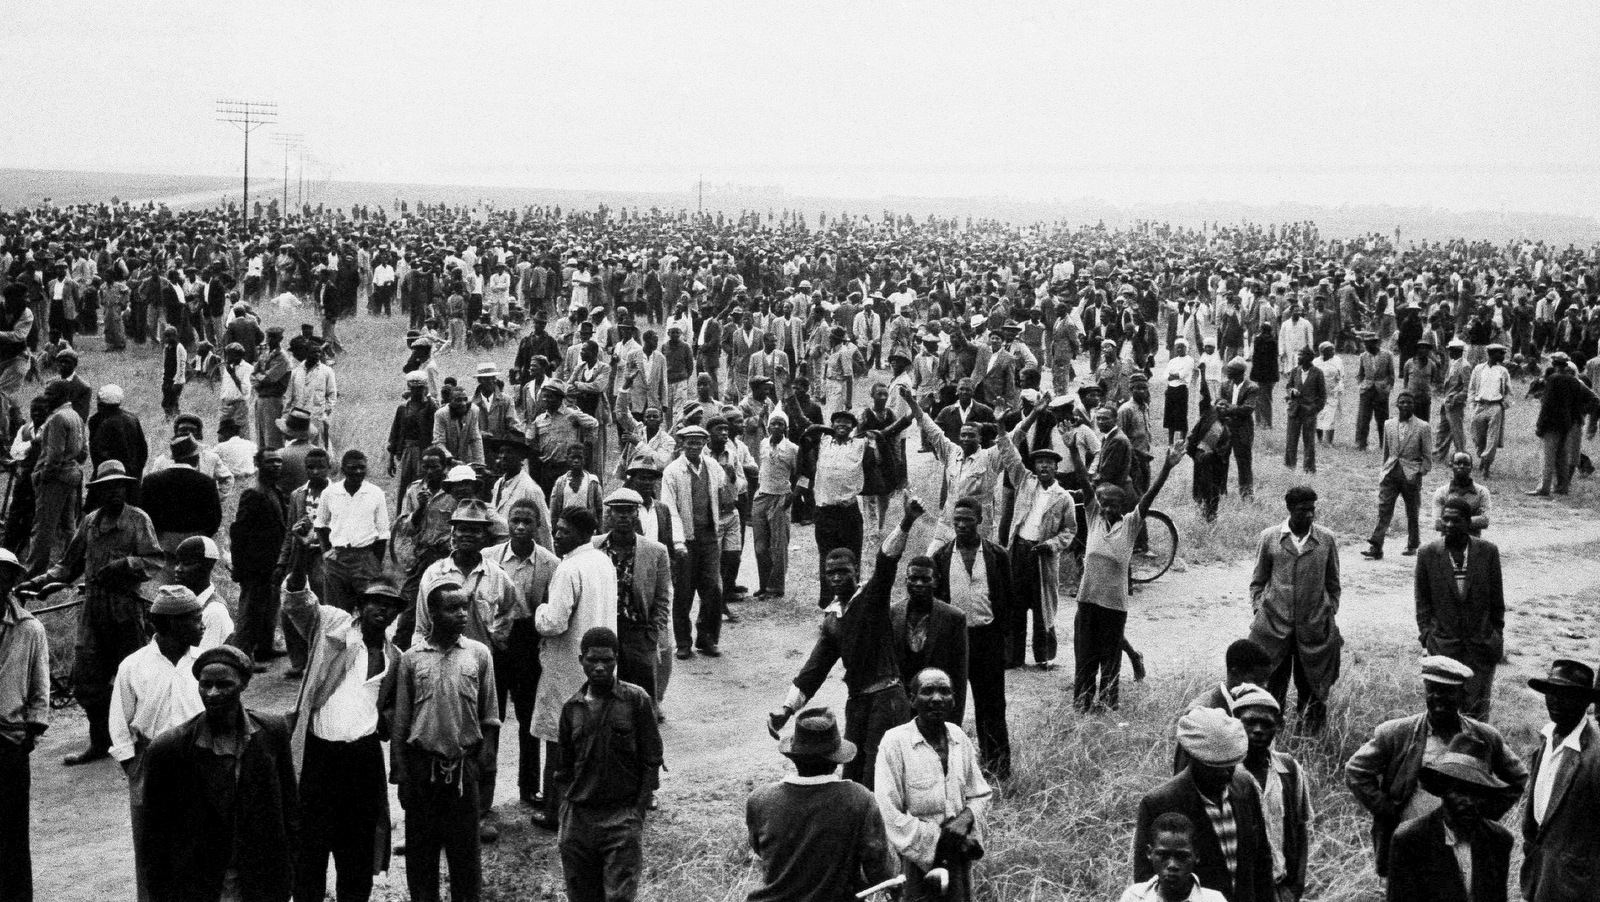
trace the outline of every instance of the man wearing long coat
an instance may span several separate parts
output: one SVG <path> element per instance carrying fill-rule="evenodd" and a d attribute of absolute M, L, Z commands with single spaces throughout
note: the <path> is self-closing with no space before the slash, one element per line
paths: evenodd
<path fill-rule="evenodd" d="M 1304 729 L 1318 731 L 1326 718 L 1326 701 L 1340 671 L 1342 639 L 1336 620 L 1341 596 L 1337 543 L 1331 532 L 1309 520 L 1314 516 L 1316 495 L 1309 487 L 1294 487 L 1285 496 L 1291 514 L 1285 522 L 1268 527 L 1261 533 L 1251 590 L 1255 618 L 1249 636 L 1269 654 L 1275 666 L 1267 687 L 1283 705 L 1292 671 Z"/>

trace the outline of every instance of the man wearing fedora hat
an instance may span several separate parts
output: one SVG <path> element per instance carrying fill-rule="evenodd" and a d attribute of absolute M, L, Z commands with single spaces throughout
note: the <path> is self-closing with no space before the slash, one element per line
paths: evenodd
<path fill-rule="evenodd" d="M 188 433 L 180 433 L 169 442 L 170 455 L 174 463 L 172 467 L 148 474 L 144 479 L 141 493 L 145 510 L 154 526 L 163 551 L 171 558 L 180 542 L 191 536 L 214 537 L 222 522 L 221 499 L 217 484 L 196 468 L 200 462 L 201 450 L 197 441 Z M 163 578 L 169 577 L 171 572 L 169 564 Z"/>
<path fill-rule="evenodd" d="M 1358 404 L 1355 439 L 1358 451 L 1366 451 L 1371 424 L 1376 423 L 1381 444 L 1384 434 L 1384 424 L 1389 417 L 1389 397 L 1395 381 L 1395 364 L 1393 355 L 1381 346 L 1378 334 L 1364 330 L 1356 335 L 1365 347 L 1358 360 L 1357 386 Z"/>
<path fill-rule="evenodd" d="M 1432 812 L 1439 800 L 1418 783 L 1424 763 L 1440 755 L 1458 737 L 1468 737 L 1482 746 L 1490 770 L 1506 785 L 1482 806 L 1487 817 L 1497 819 L 1515 804 L 1528 780 L 1528 771 L 1495 727 L 1461 714 L 1462 685 L 1472 676 L 1472 669 L 1448 657 L 1434 655 L 1422 658 L 1421 666 L 1426 712 L 1387 721 L 1374 728 L 1373 735 L 1345 764 L 1346 781 L 1355 797 L 1373 816 L 1371 832 L 1377 875 L 1388 876 L 1394 861 L 1389 842 L 1400 823 Z"/>
<path fill-rule="evenodd" d="M 485 439 L 522 441 L 524 435 L 523 426 L 517 414 L 512 400 L 506 396 L 498 367 L 491 362 L 479 363 L 475 373 L 477 385 L 472 397 L 472 403 L 478 412 L 479 424 Z"/>
<path fill-rule="evenodd" d="M 1543 694 L 1550 719 L 1530 760 L 1532 787 L 1523 805 L 1522 828 L 1524 859 L 1521 877 L 1522 896 L 1529 902 L 1575 902 L 1594 898 L 1595 889 L 1591 866 L 1600 859 L 1600 827 L 1595 816 L 1600 807 L 1600 732 L 1588 710 L 1598 697 L 1593 667 L 1570 659 L 1553 660 L 1546 675 L 1528 680 L 1528 686 Z"/>
<path fill-rule="evenodd" d="M 119 460 L 102 463 L 91 482 L 101 505 L 84 517 L 60 561 L 41 575 L 18 585 L 19 589 L 38 591 L 44 598 L 86 576 L 83 607 L 79 614 L 73 669 L 74 693 L 89 723 L 89 745 L 83 752 L 68 756 L 63 763 L 69 766 L 92 762 L 108 755 L 111 745 L 108 723 L 111 691 L 118 664 L 147 642 L 143 605 L 137 587 L 160 568 L 163 557 L 153 526 L 145 512 L 126 503 L 127 491 L 132 482 Z"/>
<path fill-rule="evenodd" d="M 762 861 L 762 883 L 748 895 L 750 902 L 851 902 L 857 892 L 893 877 L 899 869 L 896 857 L 889 845 L 882 813 L 872 792 L 859 784 L 839 778 L 838 766 L 851 763 L 857 755 L 857 744 L 842 738 L 834 715 L 827 708 L 809 708 L 799 713 L 793 733 L 780 741 L 778 750 L 794 764 L 796 773 L 756 789 L 746 801 L 745 816 L 750 848 Z"/>
<path fill-rule="evenodd" d="M 1460 737 L 1443 753 L 1423 764 L 1418 783 L 1442 803 L 1436 811 L 1400 825 L 1391 842 L 1392 865 L 1386 898 L 1392 902 L 1502 902 L 1506 899 L 1513 837 L 1510 831 L 1485 813 L 1485 803 L 1507 786 L 1489 771 L 1483 757 L 1487 750 L 1469 737 Z"/>
<path fill-rule="evenodd" d="M 12 592 L 11 587 L 22 574 L 23 567 L 11 551 L 0 548 L 0 602 L 5 610 L 0 615 L 0 897 L 9 900 L 29 900 L 33 898 L 30 844 L 31 772 L 30 757 L 38 738 L 48 729 L 50 705 L 50 664 L 46 629 Z"/>
<path fill-rule="evenodd" d="M 305 483 L 307 476 L 306 459 L 313 449 L 325 447 L 312 441 L 311 429 L 313 424 L 310 412 L 303 408 L 292 408 L 276 421 L 275 427 L 284 441 L 280 446 L 282 466 L 280 486 L 287 492 Z M 269 447 L 264 443 L 261 447 Z"/>
<path fill-rule="evenodd" d="M 254 398 L 256 434 L 261 447 L 272 449 L 283 447 L 284 437 L 278 424 L 284 410 L 284 396 L 287 390 L 291 373 L 291 362 L 282 348 L 283 330 L 282 326 L 272 326 L 266 330 L 266 351 L 260 357 L 251 376 Z"/>

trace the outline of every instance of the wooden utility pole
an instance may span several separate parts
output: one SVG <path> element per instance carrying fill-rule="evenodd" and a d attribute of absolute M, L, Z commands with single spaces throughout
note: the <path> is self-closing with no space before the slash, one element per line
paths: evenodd
<path fill-rule="evenodd" d="M 244 182 L 242 212 L 242 228 L 247 232 L 250 219 L 249 198 L 249 137 L 251 132 L 261 126 L 275 122 L 277 115 L 277 104 L 273 102 L 217 100 L 216 107 L 218 121 L 234 123 L 244 133 Z"/>

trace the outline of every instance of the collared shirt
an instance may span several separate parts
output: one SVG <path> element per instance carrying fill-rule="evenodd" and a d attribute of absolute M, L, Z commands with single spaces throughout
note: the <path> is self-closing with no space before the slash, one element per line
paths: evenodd
<path fill-rule="evenodd" d="M 664 753 L 652 697 L 637 686 L 615 682 L 609 691 L 590 699 L 587 684 L 563 704 L 560 716 L 556 780 L 566 785 L 564 800 L 575 805 L 635 805 L 645 791 L 656 789 Z"/>
<path fill-rule="evenodd" d="M 368 677 L 369 653 L 361 627 L 353 621 L 339 634 L 335 634 L 355 653 L 349 656 L 348 668 L 334 691 L 313 715 L 311 726 L 312 733 L 319 738 L 331 742 L 353 742 L 376 732 L 379 724 L 378 705 L 381 685 L 388 670 L 388 659 L 386 654 L 377 673 Z"/>
<path fill-rule="evenodd" d="M 1040 541 L 1043 518 L 1051 504 L 1051 498 L 1058 496 L 1067 496 L 1069 492 L 1057 481 L 1053 481 L 1048 487 L 1041 485 L 1027 516 L 1019 527 L 1017 535 L 1022 539 L 1032 542 Z"/>
<path fill-rule="evenodd" d="M 1281 526 L 1281 532 L 1282 536 L 1287 538 L 1294 543 L 1297 553 L 1303 554 L 1307 543 L 1309 542 L 1312 532 L 1309 528 L 1303 536 L 1297 536 L 1293 531 L 1287 518 Z"/>
<path fill-rule="evenodd" d="M 1544 752 L 1533 787 L 1533 813 L 1536 823 L 1542 824 L 1547 814 L 1562 758 L 1567 756 L 1578 757 L 1582 752 L 1582 738 L 1591 720 L 1586 714 L 1576 727 L 1556 746 L 1554 739 L 1555 725 L 1548 722 L 1541 731 L 1544 741 Z"/>
<path fill-rule="evenodd" d="M 889 730 L 881 740 L 876 766 L 875 792 L 890 844 L 906 859 L 924 868 L 932 866 L 943 822 L 970 808 L 980 838 L 992 791 L 981 772 L 973 745 L 959 725 L 943 724 L 947 739 L 946 765 L 914 721 Z"/>
<path fill-rule="evenodd" d="M 480 560 L 470 573 L 464 573 L 452 555 L 446 555 L 429 566 L 420 579 L 417 598 L 416 635 L 426 638 L 431 632 L 431 617 L 426 600 L 435 587 L 449 583 L 459 584 L 471 597 L 467 624 L 463 632 L 464 636 L 487 645 L 503 645 L 509 636 L 512 620 L 528 617 L 527 605 L 516 586 L 504 570 L 486 556 L 480 556 Z"/>
<path fill-rule="evenodd" d="M 113 687 L 109 721 L 109 730 L 112 742 L 110 753 L 119 762 L 133 758 L 139 745 L 147 743 L 164 731 L 187 721 L 204 710 L 193 669 L 200 650 L 192 646 L 174 663 L 163 655 L 153 638 L 150 643 L 127 657 L 119 665 Z"/>
<path fill-rule="evenodd" d="M 488 646 L 463 636 L 444 649 L 425 639 L 405 652 L 400 661 L 396 690 L 393 736 L 401 742 L 392 743 L 391 757 L 398 759 L 400 745 L 410 746 L 446 759 L 457 759 L 476 750 L 483 739 L 485 730 L 499 725 L 493 662 Z"/>
<path fill-rule="evenodd" d="M 761 445 L 761 458 L 759 469 L 757 495 L 788 495 L 792 492 L 798 461 L 798 447 L 786 438 L 782 438 L 777 445 L 773 445 L 769 439 L 764 439 Z"/>
<path fill-rule="evenodd" d="M 297 407 L 303 407 L 312 414 L 313 419 L 325 421 L 330 419 L 337 402 L 337 380 L 332 369 L 324 365 L 319 365 L 309 370 L 302 363 L 292 371 L 284 403 L 285 411 Z"/>
<path fill-rule="evenodd" d="M 11 601 L 5 601 L 5 613 L 0 618 L 0 738 L 20 745 L 26 740 L 29 723 L 45 727 L 49 721 L 50 673 L 47 636 L 44 627 L 33 615 Z"/>
<path fill-rule="evenodd" d="M 533 457 L 548 463 L 565 461 L 568 451 L 573 444 L 586 443 L 591 440 L 598 425 L 597 419 L 569 405 L 561 407 L 555 415 L 542 410 L 534 417 L 528 431 L 530 447 Z"/>
<path fill-rule="evenodd" d="M 820 506 L 853 504 L 864 487 L 864 464 L 868 438 L 853 438 L 841 443 L 832 436 L 824 437 L 820 445 L 816 470 L 815 501 Z"/>
<path fill-rule="evenodd" d="M 519 501 L 526 500 L 532 503 L 536 509 L 534 531 L 534 541 L 548 550 L 553 550 L 552 516 L 543 491 L 524 468 L 512 477 L 502 477 L 495 482 L 492 494 L 492 504 L 497 514 L 509 523 L 512 510 Z"/>
<path fill-rule="evenodd" d="M 1117 902 L 1165 902 L 1159 886 L 1159 876 L 1128 887 Z M 1227 902 L 1227 898 L 1220 892 L 1205 888 L 1201 884 L 1198 877 L 1193 877 L 1193 888 L 1184 902 Z"/>
<path fill-rule="evenodd" d="M 965 614 L 969 628 L 988 625 L 993 622 L 993 608 L 989 593 L 989 584 L 986 560 L 980 543 L 973 556 L 973 561 L 970 570 L 959 546 L 952 546 L 949 577 L 951 602 Z"/>
<path fill-rule="evenodd" d="M 1380 477 L 1385 476 L 1398 468 L 1402 477 L 1408 481 L 1418 481 L 1431 469 L 1432 435 L 1430 425 L 1418 417 L 1414 416 L 1406 420 L 1396 418 L 1385 422 L 1385 460 L 1380 469 Z"/>
<path fill-rule="evenodd" d="M 1238 838 L 1236 817 L 1230 797 L 1232 787 L 1224 785 L 1219 801 L 1215 802 L 1200 792 L 1201 800 L 1211 823 L 1230 875 L 1236 874 Z"/>
<path fill-rule="evenodd" d="M 330 530 L 329 540 L 334 549 L 350 547 L 366 547 L 377 541 L 387 541 L 390 536 L 390 522 L 384 493 L 374 483 L 364 480 L 353 495 L 347 490 L 344 480 L 331 481 L 322 494 L 313 524 L 316 529 L 326 528 Z"/>
<path fill-rule="evenodd" d="M 414 553 L 426 550 L 432 552 L 447 553 L 450 534 L 449 519 L 458 503 L 457 499 L 442 488 L 430 490 L 424 479 L 417 479 L 407 487 L 401 505 L 399 521 L 402 534 L 412 536 Z"/>
<path fill-rule="evenodd" d="M 1502 365 L 1485 362 L 1474 366 L 1469 382 L 1468 399 L 1476 403 L 1489 403 L 1510 401 L 1510 379 L 1508 370 Z"/>
<path fill-rule="evenodd" d="M 519 592 L 522 602 L 512 619 L 521 619 L 531 615 L 531 611 L 544 602 L 547 595 L 550 579 L 559 560 L 552 551 L 536 543 L 528 556 L 518 556 L 508 541 L 483 550 L 484 559 L 493 562 L 505 572 Z"/>
<path fill-rule="evenodd" d="M 197 598 L 202 607 L 202 618 L 203 634 L 197 649 L 203 651 L 222 645 L 234 632 L 234 624 L 227 606 L 211 584 Z"/>
<path fill-rule="evenodd" d="M 1437 487 L 1433 498 L 1437 515 L 1441 518 L 1446 503 L 1452 499 L 1460 499 L 1466 502 L 1471 508 L 1473 520 L 1481 518 L 1486 526 L 1491 507 L 1492 499 L 1490 490 L 1485 486 L 1473 480 L 1467 489 L 1457 488 L 1453 479 Z M 1477 523 L 1473 523 L 1473 534 L 1480 533 L 1482 527 Z"/>
<path fill-rule="evenodd" d="M 1261 800 L 1262 812 L 1273 863 L 1275 880 L 1280 882 L 1288 875 L 1284 845 L 1287 802 L 1285 793 L 1287 776 L 1290 772 L 1289 758 L 1284 752 L 1270 751 L 1266 784 L 1256 782 Z M 1309 791 L 1304 770 L 1300 771 L 1299 792 L 1301 809 L 1309 822 L 1312 815 Z M 1240 772 L 1249 774 L 1254 781 L 1254 774 L 1241 767 Z M 1231 700 L 1231 696 L 1225 694 L 1225 698 Z"/>

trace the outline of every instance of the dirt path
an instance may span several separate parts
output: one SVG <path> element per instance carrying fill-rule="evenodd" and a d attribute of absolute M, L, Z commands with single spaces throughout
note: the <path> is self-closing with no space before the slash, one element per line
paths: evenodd
<path fill-rule="evenodd" d="M 661 796 L 663 807 L 684 814 L 734 818 L 751 784 L 781 772 L 781 763 L 761 727 L 764 714 L 777 703 L 810 646 L 816 620 L 809 590 L 780 603 L 743 606 L 744 622 L 726 628 L 723 659 L 677 662 L 666 709 L 669 769 Z M 78 710 L 72 709 L 60 715 L 34 759 L 34 851 L 39 898 L 63 900 L 121 900 L 129 897 L 132 868 L 124 779 L 110 762 L 72 770 L 58 766 L 60 757 L 83 744 L 86 728 Z M 1503 552 L 1510 614 L 1506 641 L 1511 663 L 1499 681 L 1503 700 L 1521 698 L 1520 680 L 1559 652 L 1595 658 L 1595 624 L 1591 601 L 1600 589 L 1600 516 L 1575 510 L 1560 518 L 1497 521 L 1492 531 Z M 1137 594 L 1129 638 L 1148 656 L 1153 681 L 1218 666 L 1222 647 L 1248 629 L 1250 562 L 1175 572 Z M 1378 564 L 1362 560 L 1348 544 L 1342 553 L 1344 593 L 1341 621 L 1350 654 L 1359 657 L 1363 647 L 1408 640 L 1415 632 L 1411 594 L 1412 559 L 1395 555 Z M 1069 670 L 1011 672 L 1012 722 L 1059 698 L 1070 682 Z M 251 705 L 280 711 L 292 704 L 294 688 L 274 671 L 258 678 L 249 691 Z M 809 573 L 816 557 L 809 530 L 797 530 L 792 561 L 796 575 Z M 522 822 L 513 783 L 503 779 L 496 795 L 505 819 Z M 399 866 L 380 882 L 397 898 L 404 898 L 404 874 Z M 818 697 L 819 704 L 842 705 L 844 690 L 834 678 Z M 502 775 L 514 773 L 514 743 L 502 743 Z M 1064 641 L 1070 637 L 1072 606 L 1066 605 L 1058 621 Z M 796 586 L 815 586 L 810 577 L 790 581 Z M 910 547 L 927 541 L 919 529 Z M 512 828 L 508 842 L 526 828 Z"/>

